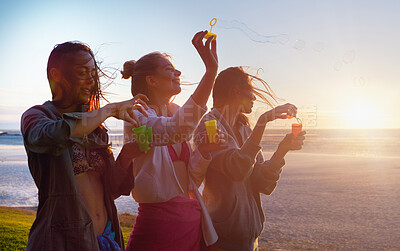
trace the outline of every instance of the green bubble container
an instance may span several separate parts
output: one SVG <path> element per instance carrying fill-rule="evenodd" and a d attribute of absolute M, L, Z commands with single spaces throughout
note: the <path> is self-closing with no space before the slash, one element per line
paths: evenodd
<path fill-rule="evenodd" d="M 153 141 L 153 134 L 152 127 L 148 127 L 147 130 L 147 137 L 148 143 L 154 142 Z"/>
<path fill-rule="evenodd" d="M 142 152 L 150 150 L 150 148 L 148 138 L 148 134 L 146 129 L 146 125 L 145 125 L 135 128 L 132 129 L 135 135 L 136 141 L 138 144 L 140 151 Z"/>

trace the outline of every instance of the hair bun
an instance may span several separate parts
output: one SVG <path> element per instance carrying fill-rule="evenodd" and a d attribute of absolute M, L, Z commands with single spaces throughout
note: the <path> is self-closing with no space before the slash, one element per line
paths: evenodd
<path fill-rule="evenodd" d="M 121 72 L 123 80 L 124 79 L 128 79 L 133 76 L 134 70 L 134 69 L 136 62 L 135 60 L 129 60 L 131 61 L 126 61 L 123 65 L 123 70 Z"/>

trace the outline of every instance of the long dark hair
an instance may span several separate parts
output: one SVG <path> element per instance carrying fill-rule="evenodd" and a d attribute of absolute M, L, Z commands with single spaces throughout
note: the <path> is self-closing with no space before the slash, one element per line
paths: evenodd
<path fill-rule="evenodd" d="M 53 49 L 49 57 L 47 67 L 47 77 L 51 88 L 53 99 L 55 94 L 53 90 L 54 82 L 51 76 L 50 72 L 52 68 L 57 68 L 63 71 L 66 76 L 67 81 L 71 82 L 71 74 L 68 74 L 69 61 L 68 56 L 72 54 L 81 51 L 88 52 L 91 56 L 93 58 L 96 70 L 96 74 L 94 77 L 95 86 L 93 91 L 90 96 L 87 109 L 85 110 L 89 111 L 94 110 L 100 108 L 100 98 L 107 100 L 103 95 L 99 78 L 99 74 L 105 75 L 99 67 L 97 62 L 96 62 L 94 54 L 87 44 L 76 41 L 71 41 L 60 44 L 57 44 Z M 62 105 L 57 103 L 54 105 Z M 66 91 L 63 89 L 64 93 Z M 63 86 L 60 87 L 63 88 Z"/>
<path fill-rule="evenodd" d="M 278 99 L 266 81 L 254 75 L 248 73 L 241 67 L 231 67 L 224 70 L 219 73 L 216 79 L 212 94 L 213 100 L 213 107 L 216 108 L 221 107 L 227 104 L 231 94 L 234 87 L 238 87 L 244 89 L 250 89 L 252 93 L 260 99 L 259 101 L 266 104 L 272 108 L 278 103 Z M 239 113 L 238 122 L 244 124 L 249 125 L 249 120 L 247 116 L 243 113 Z M 261 83 L 262 87 L 257 87 L 254 81 Z"/>

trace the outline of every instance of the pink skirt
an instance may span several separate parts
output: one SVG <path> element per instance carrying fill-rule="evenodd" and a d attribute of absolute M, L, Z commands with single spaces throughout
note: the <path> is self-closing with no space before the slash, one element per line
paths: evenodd
<path fill-rule="evenodd" d="M 139 203 L 138 214 L 134 227 L 127 244 L 126 250 L 181 250 L 200 250 L 204 248 L 200 223 L 201 219 L 201 208 L 198 201 L 181 196 L 178 196 L 168 201 L 160 203 Z"/>

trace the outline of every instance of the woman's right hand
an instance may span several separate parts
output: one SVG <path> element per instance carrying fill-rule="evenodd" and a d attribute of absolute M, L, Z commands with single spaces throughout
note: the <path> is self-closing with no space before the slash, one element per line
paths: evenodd
<path fill-rule="evenodd" d="M 203 39 L 204 37 L 207 33 L 207 31 L 202 31 L 195 34 L 192 40 L 192 43 L 198 52 L 204 63 L 207 71 L 217 72 L 218 68 L 218 59 L 216 49 L 216 40 L 213 40 L 213 36 L 209 37 L 203 45 Z M 210 49 L 210 45 L 211 43 L 211 47 Z"/>
<path fill-rule="evenodd" d="M 297 112 L 297 108 L 295 105 L 288 103 L 287 104 L 281 105 L 274 108 L 268 111 L 261 115 L 259 119 L 263 121 L 262 122 L 266 124 L 267 123 L 275 120 L 276 119 L 287 119 L 289 115 L 290 116 L 296 116 Z"/>
<path fill-rule="evenodd" d="M 133 98 L 129 100 L 120 102 L 113 103 L 109 104 L 112 108 L 112 116 L 118 119 L 126 121 L 130 123 L 135 127 L 139 126 L 139 121 L 137 116 L 136 115 L 136 114 L 132 111 L 137 110 L 143 114 L 144 116 L 148 117 L 146 110 L 148 110 L 148 107 L 145 101 L 149 102 L 148 97 L 142 94 L 138 94 Z"/>
<path fill-rule="evenodd" d="M 122 148 L 118 156 L 124 159 L 129 159 L 131 160 L 145 153 L 143 152 L 141 152 L 138 143 L 135 141 L 130 141 L 132 142 L 125 143 Z"/>

